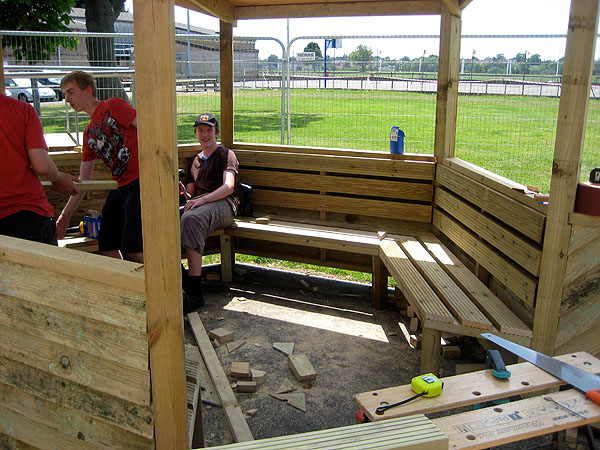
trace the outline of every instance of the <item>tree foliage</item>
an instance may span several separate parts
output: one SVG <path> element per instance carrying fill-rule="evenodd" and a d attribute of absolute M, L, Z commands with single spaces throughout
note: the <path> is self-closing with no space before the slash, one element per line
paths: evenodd
<path fill-rule="evenodd" d="M 316 58 L 323 58 L 321 50 L 319 46 L 316 42 L 311 42 L 304 48 L 304 52 L 314 52 Z"/>
<path fill-rule="evenodd" d="M 354 62 L 359 64 L 363 73 L 370 67 L 370 63 L 373 58 L 373 52 L 371 48 L 361 44 L 354 51 L 350 53 L 349 57 L 350 61 Z"/>
<path fill-rule="evenodd" d="M 43 1 L 25 0 L 1 0 L 0 5 L 0 29 L 22 31 L 70 31 L 68 26 L 72 21 L 69 14 L 75 0 L 47 0 Z M 2 36 L 2 47 L 11 48 L 16 61 L 26 60 L 31 64 L 50 59 L 59 46 L 73 49 L 77 48 L 78 40 L 73 37 L 47 37 L 43 39 L 29 36 Z"/>

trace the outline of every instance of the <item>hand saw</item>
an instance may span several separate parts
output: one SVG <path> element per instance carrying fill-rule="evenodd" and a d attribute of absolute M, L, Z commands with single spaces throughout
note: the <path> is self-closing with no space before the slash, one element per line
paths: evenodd
<path fill-rule="evenodd" d="M 492 334 L 484 332 L 481 336 L 516 355 L 526 360 L 545 371 L 571 385 L 577 389 L 586 393 L 586 396 L 594 402 L 600 405 L 600 376 L 585 371 L 569 364 L 522 346 Z"/>

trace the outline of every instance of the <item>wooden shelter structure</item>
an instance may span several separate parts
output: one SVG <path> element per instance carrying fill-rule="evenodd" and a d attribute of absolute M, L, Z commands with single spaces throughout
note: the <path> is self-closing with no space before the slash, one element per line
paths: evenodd
<path fill-rule="evenodd" d="M 437 15 L 442 16 L 434 152 L 436 172 L 431 207 L 432 215 L 425 227 L 469 256 L 493 276 L 499 288 L 513 293 L 515 311 L 531 318 L 533 331 L 531 347 L 548 354 L 582 351 L 600 355 L 600 257 L 600 218 L 573 212 L 580 169 L 600 0 L 572 0 L 548 208 L 515 192 L 507 180 L 454 158 L 459 74 L 461 13 L 471 0 L 134 0 L 134 20 L 140 173 L 145 266 L 93 255 L 0 237 L 0 399 L 0 442 L 32 448 L 147 448 L 188 449 L 181 291 L 177 172 L 180 157 L 194 153 L 194 147 L 177 148 L 175 75 L 174 4 L 220 18 L 221 92 L 221 141 L 224 146 L 249 152 L 257 149 L 235 144 L 233 90 L 233 28 L 239 19 L 389 15 Z M 479 237 L 497 223 L 515 233 L 489 238 L 512 243 L 515 250 L 501 254 Z M 409 159 L 379 155 L 397 170 L 409 165 Z M 317 149 L 280 149 L 276 151 L 334 155 Z M 403 233 L 405 224 L 387 230 Z M 73 157 L 64 156 L 65 164 L 72 164 Z M 335 156 L 354 158 L 339 151 Z"/>

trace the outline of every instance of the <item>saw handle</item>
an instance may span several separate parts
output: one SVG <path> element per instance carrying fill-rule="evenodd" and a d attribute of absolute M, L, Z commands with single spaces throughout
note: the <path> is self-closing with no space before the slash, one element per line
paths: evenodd
<path fill-rule="evenodd" d="M 591 400 L 597 404 L 600 405 L 600 388 L 596 389 L 593 389 L 586 392 L 586 396 Z"/>

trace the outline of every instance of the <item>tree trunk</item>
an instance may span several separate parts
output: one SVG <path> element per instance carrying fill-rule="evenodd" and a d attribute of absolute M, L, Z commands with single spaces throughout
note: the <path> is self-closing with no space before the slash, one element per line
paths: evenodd
<path fill-rule="evenodd" d="M 115 33 L 114 23 L 123 7 L 124 0 L 85 0 L 85 9 L 86 27 L 88 32 L 105 33 Z M 110 37 L 87 37 L 86 42 L 89 62 L 91 66 L 104 67 L 117 67 L 115 52 L 114 38 Z M 97 96 L 99 100 L 103 100 L 114 97 L 118 97 L 128 100 L 127 95 L 123 88 L 120 78 L 116 77 L 96 77 L 97 87 L 98 87 Z"/>

